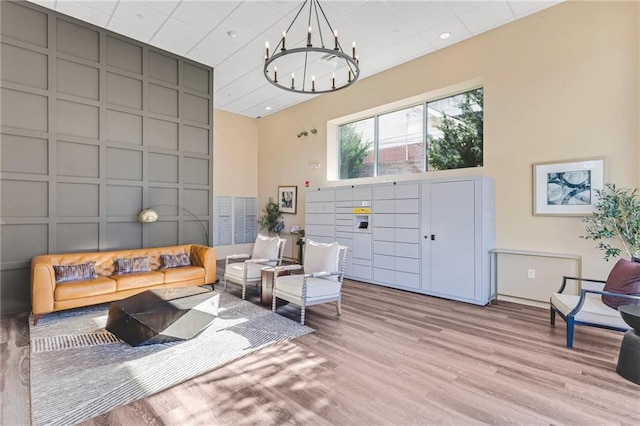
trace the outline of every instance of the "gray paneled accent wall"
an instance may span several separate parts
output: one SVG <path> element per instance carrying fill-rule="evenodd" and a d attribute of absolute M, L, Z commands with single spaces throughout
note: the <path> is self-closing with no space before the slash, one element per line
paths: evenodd
<path fill-rule="evenodd" d="M 0 50 L 0 303 L 2 313 L 30 309 L 29 259 L 38 254 L 121 249 L 188 243 L 206 243 L 202 227 L 184 208 L 194 213 L 211 236 L 213 184 L 212 175 L 213 69 L 26 2 L 1 1 Z M 136 219 L 141 209 L 156 206 L 161 219 L 157 223 L 142 225 Z"/>

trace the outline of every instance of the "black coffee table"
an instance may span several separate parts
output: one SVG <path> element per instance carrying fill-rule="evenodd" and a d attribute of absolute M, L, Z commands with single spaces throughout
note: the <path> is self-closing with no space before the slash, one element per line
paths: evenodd
<path fill-rule="evenodd" d="M 217 292 L 197 287 L 184 287 L 149 290 L 110 304 L 106 329 L 130 345 L 136 346 L 190 339 L 198 334 L 211 324 L 218 314 L 219 296 Z"/>
<path fill-rule="evenodd" d="M 620 349 L 618 362 L 616 371 L 619 375 L 636 384 L 640 385 L 640 306 L 636 305 L 625 305 L 618 308 L 622 318 L 632 328 L 625 333 Z"/>

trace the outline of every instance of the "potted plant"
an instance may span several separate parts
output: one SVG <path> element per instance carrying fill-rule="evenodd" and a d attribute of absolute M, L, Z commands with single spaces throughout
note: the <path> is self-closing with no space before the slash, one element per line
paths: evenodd
<path fill-rule="evenodd" d="M 614 184 L 607 183 L 602 190 L 597 191 L 598 200 L 594 205 L 594 215 L 584 218 L 586 233 L 582 238 L 591 239 L 597 242 L 596 248 L 603 250 L 607 261 L 612 257 L 617 257 L 622 253 L 622 249 L 611 244 L 611 238 L 618 241 L 631 260 L 640 261 L 640 202 L 637 189 L 619 188 Z"/>
<path fill-rule="evenodd" d="M 262 215 L 257 222 L 261 229 L 266 229 L 270 233 L 279 233 L 284 228 L 284 224 L 281 220 L 282 213 L 278 204 L 274 202 L 272 198 L 270 197 L 264 209 L 262 209 Z"/>

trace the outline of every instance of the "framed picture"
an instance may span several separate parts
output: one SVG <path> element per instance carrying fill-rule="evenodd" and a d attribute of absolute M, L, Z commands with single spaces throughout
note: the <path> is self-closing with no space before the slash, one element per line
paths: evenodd
<path fill-rule="evenodd" d="M 533 215 L 540 215 L 584 216 L 592 214 L 594 205 L 596 201 L 596 191 L 602 189 L 604 184 L 604 158 L 589 159 L 570 161 L 539 163 L 533 164 Z"/>
<path fill-rule="evenodd" d="M 278 186 L 278 200 L 280 210 L 284 213 L 296 214 L 297 208 L 297 186 Z"/>

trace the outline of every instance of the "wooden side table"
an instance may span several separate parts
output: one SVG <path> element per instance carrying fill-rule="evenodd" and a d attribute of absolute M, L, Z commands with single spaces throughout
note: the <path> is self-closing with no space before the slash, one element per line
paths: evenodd
<path fill-rule="evenodd" d="M 269 267 L 261 268 L 261 303 L 266 304 L 271 304 L 272 300 L 272 286 L 274 278 L 274 275 L 276 272 L 273 268 Z M 277 276 L 289 275 L 291 271 L 285 270 L 277 271 Z"/>

